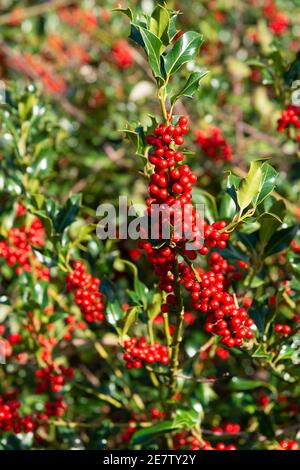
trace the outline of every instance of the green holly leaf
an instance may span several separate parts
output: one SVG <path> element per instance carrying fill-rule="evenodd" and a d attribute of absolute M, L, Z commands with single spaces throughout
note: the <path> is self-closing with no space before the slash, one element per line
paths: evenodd
<path fill-rule="evenodd" d="M 149 298 L 149 290 L 147 286 L 142 282 L 139 280 L 137 267 L 131 262 L 127 260 L 119 260 L 123 265 L 128 266 L 131 270 L 133 274 L 134 280 L 134 294 L 137 301 L 137 303 L 141 304 L 146 309 L 148 308 Z"/>
<path fill-rule="evenodd" d="M 32 293 L 33 299 L 41 308 L 45 308 L 48 304 L 48 282 L 44 281 L 38 281 L 40 282 L 35 282 L 33 288 Z"/>
<path fill-rule="evenodd" d="M 135 153 L 140 156 L 146 159 L 147 161 L 147 158 L 144 154 L 145 138 L 144 132 L 142 127 L 138 127 L 135 129 L 122 129 L 121 132 L 124 132 L 126 136 L 132 143 L 135 147 Z"/>
<path fill-rule="evenodd" d="M 183 409 L 180 409 L 176 410 L 176 415 L 174 419 L 174 426 L 175 426 L 181 429 L 185 429 L 189 430 L 194 428 L 195 427 L 200 425 L 201 421 L 201 414 L 197 411 L 193 409 L 187 410 Z"/>
<path fill-rule="evenodd" d="M 173 74 L 177 71 L 186 63 L 194 59 L 203 41 L 202 35 L 194 31 L 190 31 L 183 34 L 175 43 L 172 49 L 168 52 L 164 58 L 165 70 L 168 77 Z"/>
<path fill-rule="evenodd" d="M 140 25 L 132 23 L 132 29 L 131 38 L 136 42 L 142 46 L 145 50 L 148 57 L 149 64 L 156 79 L 157 78 L 164 79 L 161 69 L 161 60 L 160 53 L 162 45 L 162 41 L 157 36 Z"/>
<path fill-rule="evenodd" d="M 252 58 L 252 59 L 247 60 L 246 63 L 247 65 L 258 68 L 265 68 L 266 66 L 261 60 Z"/>
<path fill-rule="evenodd" d="M 260 189 L 257 195 L 258 196 L 254 198 L 253 203 L 256 206 L 263 202 L 268 195 L 274 190 L 276 184 L 277 176 L 278 178 L 278 173 L 272 166 L 265 162 L 264 162 L 261 168 L 262 174 L 263 175 L 260 186 Z"/>
<path fill-rule="evenodd" d="M 131 441 L 132 445 L 135 445 L 144 443 L 150 440 L 154 437 L 161 434 L 165 434 L 174 430 L 179 429 L 180 429 L 179 426 L 174 423 L 175 422 L 171 420 L 167 420 L 162 422 L 161 422 L 152 426 L 147 427 L 138 431 L 134 433 Z"/>
<path fill-rule="evenodd" d="M 237 231 L 236 233 L 237 237 L 243 244 L 246 248 L 253 252 L 256 252 L 257 250 L 258 236 L 257 232 L 251 233 L 247 233 L 239 232 Z"/>
<path fill-rule="evenodd" d="M 278 253 L 283 250 L 287 248 L 296 235 L 298 230 L 298 226 L 293 226 L 280 230 L 274 233 L 270 239 L 265 249 L 264 253 L 264 257 L 266 257 Z"/>
<path fill-rule="evenodd" d="M 233 218 L 236 213 L 236 205 L 233 198 L 227 193 L 224 193 L 221 198 L 219 202 L 219 214 L 221 219 L 229 219 L 229 220 L 233 219 Z"/>
<path fill-rule="evenodd" d="M 202 189 L 197 187 L 193 189 L 192 194 L 192 199 L 195 204 L 200 204 L 203 206 L 204 210 L 204 217 L 211 223 L 218 219 L 218 211 L 216 202 L 215 198 L 211 194 L 206 191 Z"/>
<path fill-rule="evenodd" d="M 41 210 L 45 208 L 45 199 L 44 195 L 40 194 L 31 194 L 30 197 L 30 202 L 33 208 L 37 210 Z"/>
<path fill-rule="evenodd" d="M 259 232 L 259 236 L 261 244 L 266 244 L 274 233 L 282 224 L 284 216 L 286 209 L 285 205 L 283 201 L 277 201 L 270 209 L 270 211 L 263 214 L 258 218 L 261 226 Z"/>
<path fill-rule="evenodd" d="M 147 309 L 147 314 L 150 321 L 154 321 L 155 318 L 160 314 L 161 310 L 162 297 L 161 293 L 158 292 L 154 294 L 151 302 Z"/>
<path fill-rule="evenodd" d="M 81 205 L 81 194 L 74 194 L 68 199 L 66 203 L 59 211 L 55 218 L 54 222 L 54 226 L 57 233 L 63 233 L 64 229 L 74 222 Z"/>
<path fill-rule="evenodd" d="M 272 353 L 269 353 L 265 352 L 265 348 L 264 347 L 260 345 L 254 352 L 251 356 L 254 358 L 257 358 L 271 360 L 272 358 Z"/>
<path fill-rule="evenodd" d="M 50 173 L 53 167 L 54 163 L 55 155 L 56 155 L 54 149 L 49 147 L 51 145 L 50 139 L 46 139 L 45 143 L 48 147 L 40 149 L 38 155 L 35 160 L 31 165 L 30 170 L 32 177 L 41 177 L 45 176 Z"/>
<path fill-rule="evenodd" d="M 94 224 L 88 224 L 80 222 L 75 222 L 70 229 L 70 237 L 74 240 L 73 242 L 73 246 L 81 249 L 86 250 L 86 248 L 82 243 L 82 242 L 86 242 L 93 239 L 92 234 L 96 232 L 96 225 Z"/>
<path fill-rule="evenodd" d="M 258 197 L 259 192 L 263 178 L 262 168 L 263 162 L 260 160 L 256 161 L 251 162 L 249 171 L 246 177 L 241 180 L 239 187 L 237 191 L 237 201 L 239 206 L 242 211 L 248 207 L 251 203 L 253 199 Z"/>
<path fill-rule="evenodd" d="M 120 12 L 124 14 L 132 21 L 133 19 L 133 13 L 131 9 L 129 8 L 115 8 L 111 10 L 113 11 Z"/>
<path fill-rule="evenodd" d="M 249 311 L 249 316 L 251 317 L 255 324 L 261 337 L 263 336 L 265 330 L 267 318 L 269 314 L 269 306 L 266 304 L 262 304 L 255 300 L 254 300 Z M 251 287 L 253 287 L 252 284 Z"/>
<path fill-rule="evenodd" d="M 170 41 L 172 41 L 176 35 L 178 31 L 176 25 L 178 14 L 177 12 L 172 12 L 171 10 L 170 14 L 171 14 L 169 25 L 169 35 Z"/>
<path fill-rule="evenodd" d="M 163 45 L 166 46 L 170 43 L 169 31 L 170 19 L 170 14 L 168 10 L 162 5 L 158 4 L 155 8 L 151 16 L 150 21 L 150 31 L 161 40 Z"/>
<path fill-rule="evenodd" d="M 137 44 L 140 45 L 145 51 L 145 44 L 142 36 L 139 29 L 139 26 L 132 23 L 131 26 L 131 30 L 129 38 Z"/>
<path fill-rule="evenodd" d="M 298 51 L 296 57 L 296 58 L 290 65 L 287 71 L 284 72 L 283 77 L 286 84 L 290 87 L 292 86 L 295 81 L 299 79 L 300 75 L 300 51 Z M 299 97 L 299 90 L 297 93 Z"/>
<path fill-rule="evenodd" d="M 124 338 L 129 330 L 136 322 L 138 318 L 139 312 L 140 314 L 140 309 L 137 305 L 133 307 L 129 307 L 124 314 L 124 316 L 121 321 L 119 326 L 120 328 L 122 338 Z"/>
<path fill-rule="evenodd" d="M 121 333 L 119 328 L 116 326 L 120 321 L 123 317 L 124 313 L 118 300 L 113 301 L 115 302 L 108 302 L 106 308 L 106 318 L 108 322 L 108 323 L 115 327 L 119 334 Z"/>
<path fill-rule="evenodd" d="M 260 380 L 246 379 L 238 377 L 233 377 L 230 382 L 229 385 L 229 389 L 233 391 L 241 391 L 252 390 L 260 387 L 267 388 L 273 391 L 275 387 L 272 386 L 269 382 L 265 382 Z"/>
<path fill-rule="evenodd" d="M 194 72 L 190 75 L 182 89 L 176 94 L 171 97 L 171 102 L 172 106 L 180 97 L 187 97 L 192 98 L 194 94 L 197 90 L 199 87 L 199 83 L 202 78 L 208 74 L 208 71 L 204 70 L 200 72 Z"/>
<path fill-rule="evenodd" d="M 238 210 L 240 209 L 237 199 L 237 189 L 239 186 L 241 179 L 241 178 L 236 175 L 232 174 L 229 170 L 226 184 L 225 193 L 229 196 L 234 203 L 235 205 L 235 209 Z M 230 207 L 230 208 L 232 212 L 232 203 Z M 224 203 L 223 205 L 223 213 L 224 211 Z M 229 213 L 229 208 L 228 211 Z M 221 216 L 224 217 L 226 216 Z"/>

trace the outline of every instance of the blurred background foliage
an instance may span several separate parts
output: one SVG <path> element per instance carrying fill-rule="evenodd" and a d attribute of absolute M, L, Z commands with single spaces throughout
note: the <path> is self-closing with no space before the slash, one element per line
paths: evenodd
<path fill-rule="evenodd" d="M 90 236 L 89 229 L 79 231 L 86 223 L 97 224 L 95 213 L 98 204 L 105 202 L 116 203 L 120 195 L 127 195 L 136 202 L 144 202 L 148 184 L 143 173 L 143 163 L 122 133 L 128 122 L 149 124 L 149 116 L 158 112 L 155 86 L 143 52 L 128 41 L 129 25 L 125 17 L 113 11 L 121 3 L 113 0 L 50 1 L 22 1 L 2 0 L 0 8 L 0 76 L 7 97 L 1 113 L 0 170 L 0 200 L 1 234 L 4 238 L 14 222 L 17 201 L 24 201 L 34 214 L 41 215 L 41 201 L 34 199 L 33 194 L 39 192 L 52 204 L 43 215 L 48 236 L 57 223 L 59 207 L 65 207 L 70 227 L 68 234 L 60 227 L 44 250 L 41 260 L 53 267 L 58 294 L 63 291 L 63 275 L 55 270 L 57 265 L 64 270 L 70 249 L 79 254 L 83 243 L 90 269 L 103 279 L 105 293 L 111 302 L 108 318 L 123 315 L 113 304 L 115 297 L 126 308 L 135 298 L 132 292 L 133 277 L 130 269 L 124 265 L 122 258 L 130 259 L 139 266 L 140 289 L 147 289 L 153 279 L 151 269 L 145 268 L 145 260 L 132 242 L 100 241 Z M 205 69 L 209 72 L 202 81 L 200 89 L 192 100 L 178 101 L 174 113 L 190 115 L 191 131 L 187 145 L 194 153 L 188 162 L 198 177 L 199 194 L 207 204 L 208 216 L 214 217 L 216 198 L 220 217 L 226 217 L 228 199 L 221 204 L 220 192 L 226 185 L 226 170 L 243 176 L 252 160 L 269 157 L 279 174 L 277 194 L 283 197 L 289 210 L 287 223 L 297 223 L 300 216 L 299 200 L 300 182 L 299 141 L 277 132 L 277 123 L 282 111 L 290 104 L 293 82 L 300 79 L 300 6 L 298 0 L 276 0 L 276 8 L 286 16 L 274 25 L 265 9 L 269 1 L 261 0 L 180 0 L 167 2 L 168 6 L 181 11 L 178 20 L 179 30 L 194 30 L 203 33 L 204 42 L 199 55 L 188 70 L 175 77 L 172 87 L 179 87 L 187 71 Z M 259 364 L 255 364 L 245 351 L 234 350 L 230 354 L 214 349 L 202 353 L 206 376 L 224 377 L 218 384 L 196 383 L 192 386 L 191 405 L 200 415 L 205 408 L 204 436 L 213 436 L 211 428 L 226 420 L 239 422 L 242 431 L 237 436 L 240 448 L 278 448 L 279 436 L 295 437 L 294 427 L 299 411 L 297 400 L 299 385 L 272 374 Z M 117 352 L 117 341 L 112 327 L 110 331 L 100 325 L 91 334 L 95 347 L 92 351 L 83 332 L 70 348 L 65 344 L 56 354 L 66 354 L 71 363 L 84 378 L 85 390 L 75 389 L 69 395 L 69 420 L 83 420 L 87 415 L 100 422 L 90 429 L 68 425 L 55 426 L 43 436 L 42 447 L 75 448 L 102 448 L 128 445 L 122 431 L 135 412 L 143 422 L 150 419 L 147 410 L 158 398 L 156 389 L 149 395 L 149 380 L 139 371 L 119 371 L 120 364 L 105 362 L 106 352 L 94 339 L 102 337 L 104 346 Z M 209 158 L 196 140 L 196 130 L 208 130 L 212 126 L 220 129 L 233 154 L 230 162 Z M 9 309 L 7 293 L 14 299 L 16 285 L 24 290 L 14 305 L 25 316 L 28 279 L 16 280 L 10 270 L 2 266 L 2 318 Z M 191 357 L 208 336 L 191 321 L 187 328 L 186 351 Z M 29 392 L 26 384 L 21 393 L 25 412 L 39 405 L 40 396 Z M 287 320 L 299 311 L 298 292 L 283 306 L 281 313 Z M 28 437 L 11 437 L 1 444 L 6 448 L 27 448 L 33 445 Z M 156 1 L 130 1 L 121 4 L 137 11 L 151 11 Z M 17 385 L 22 384 L 25 372 L 12 363 L 7 368 L 8 382 L 18 370 Z M 122 405 L 98 404 L 104 393 Z M 142 434 L 135 445 L 158 446 Z M 203 365 L 200 361 L 194 368 L 202 374 Z M 151 289 L 147 303 L 152 305 L 154 293 Z M 26 141 L 26 151 L 22 152 L 22 141 Z M 61 332 L 64 324 L 58 323 L 56 328 Z M 40 300 L 31 298 L 32 307 Z M 289 263 L 296 265 L 293 254 Z M 80 193 L 82 197 L 82 203 L 75 197 Z M 88 393 L 92 383 L 95 392 Z M 142 317 L 142 330 L 147 321 Z M 207 191 L 215 197 L 207 199 Z M 66 393 L 72 388 L 68 383 Z"/>

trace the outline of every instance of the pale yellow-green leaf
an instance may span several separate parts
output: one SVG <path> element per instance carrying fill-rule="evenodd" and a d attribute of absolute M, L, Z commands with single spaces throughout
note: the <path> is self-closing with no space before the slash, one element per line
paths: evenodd
<path fill-rule="evenodd" d="M 263 175 L 261 168 L 265 161 L 258 160 L 260 161 L 253 161 L 251 162 L 249 171 L 246 177 L 241 180 L 237 193 L 237 199 L 241 210 L 243 210 L 249 206 L 253 198 L 256 196 L 260 189 Z"/>

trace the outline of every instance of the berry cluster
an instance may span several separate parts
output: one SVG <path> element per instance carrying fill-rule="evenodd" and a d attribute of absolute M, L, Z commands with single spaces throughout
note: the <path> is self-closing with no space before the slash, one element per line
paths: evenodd
<path fill-rule="evenodd" d="M 298 141 L 300 141 L 300 131 L 299 133 L 300 125 L 300 108 L 293 105 L 289 105 L 286 109 L 282 111 L 280 119 L 278 121 L 278 126 L 277 128 L 278 132 L 286 132 L 287 137 L 294 138 Z"/>
<path fill-rule="evenodd" d="M 65 42 L 61 36 L 53 33 L 48 35 L 46 39 L 46 43 L 45 47 L 42 51 L 42 56 L 49 62 L 54 63 L 59 66 L 63 64 L 65 65 L 69 63 L 72 65 L 79 64 L 85 64 L 89 63 L 91 59 L 90 55 L 82 45 L 78 43 L 69 43 Z"/>
<path fill-rule="evenodd" d="M 240 424 L 228 422 L 223 425 L 212 428 L 212 432 L 215 434 L 224 434 L 222 433 L 231 434 L 238 434 L 240 431 Z"/>
<path fill-rule="evenodd" d="M 9 266 L 15 267 L 16 273 L 19 276 L 23 271 L 30 272 L 34 272 L 38 279 L 49 280 L 50 276 L 49 269 L 41 265 L 38 261 L 32 250 L 32 246 L 39 247 L 43 246 L 45 242 L 45 231 L 41 222 L 38 218 L 34 218 L 28 229 L 25 225 L 20 228 L 14 228 L 10 229 L 7 235 L 7 240 L 0 241 L 0 257 L 4 258 Z"/>
<path fill-rule="evenodd" d="M 128 422 L 128 425 L 125 431 L 122 433 L 121 438 L 123 442 L 129 442 L 132 436 L 137 430 L 137 423 L 135 419 L 133 419 Z"/>
<path fill-rule="evenodd" d="M 292 329 L 289 325 L 285 325 L 278 323 L 276 323 L 274 329 L 275 332 L 278 333 L 285 335 L 289 335 L 291 333 Z"/>
<path fill-rule="evenodd" d="M 270 401 L 270 397 L 267 395 L 264 394 L 260 396 L 257 401 L 258 401 L 258 404 L 262 406 L 264 408 L 265 408 L 269 405 Z"/>
<path fill-rule="evenodd" d="M 192 305 L 195 310 L 202 312 L 207 315 L 204 328 L 207 332 L 211 332 L 222 337 L 221 342 L 229 347 L 237 346 L 241 346 L 244 338 L 252 338 L 253 334 L 250 328 L 253 324 L 253 320 L 248 317 L 247 313 L 244 309 L 237 306 L 234 299 L 224 288 L 224 275 L 221 273 L 208 272 L 199 275 L 197 280 L 193 270 L 183 263 L 180 264 L 181 281 L 186 289 L 191 293 Z"/>
<path fill-rule="evenodd" d="M 21 417 L 19 413 L 19 409 L 21 405 L 18 400 L 8 399 L 0 396 L 0 431 L 12 431 L 17 434 L 21 432 L 27 433 L 35 429 L 36 424 L 34 418 L 30 415 L 28 415 Z"/>
<path fill-rule="evenodd" d="M 176 450 L 180 449 L 197 450 L 220 450 L 224 451 L 237 450 L 236 446 L 229 444 L 225 444 L 222 442 L 217 443 L 214 448 L 208 441 L 201 441 L 195 436 L 182 432 L 175 435 L 174 444 L 174 449 Z"/>
<path fill-rule="evenodd" d="M 55 94 L 61 94 L 65 92 L 66 88 L 66 83 L 64 79 L 61 75 L 57 74 L 52 64 L 46 62 L 41 56 L 37 57 L 29 53 L 24 53 L 23 55 L 7 56 L 6 59 L 7 64 L 25 76 L 40 81 L 44 87 L 47 92 Z"/>
<path fill-rule="evenodd" d="M 279 441 L 279 444 L 282 450 L 298 450 L 299 447 L 298 446 L 297 441 L 293 440 L 285 440 L 287 439 Z"/>
<path fill-rule="evenodd" d="M 289 19 L 287 15 L 283 12 L 277 9 L 276 4 L 274 0 L 265 0 L 265 4 L 263 10 L 265 15 L 268 19 L 268 26 L 274 35 L 281 35 L 285 33 L 289 24 Z"/>
<path fill-rule="evenodd" d="M 63 401 L 63 397 L 59 396 L 56 396 L 54 400 L 46 402 L 44 407 L 44 411 L 43 412 L 38 414 L 37 416 L 38 420 L 42 421 L 46 421 L 49 417 L 61 417 L 65 413 L 67 409 L 67 404 Z"/>
<path fill-rule="evenodd" d="M 215 352 L 215 356 L 223 361 L 229 359 L 230 355 L 229 351 L 226 349 L 222 347 L 217 347 Z"/>
<path fill-rule="evenodd" d="M 190 215 L 189 226 L 185 228 L 181 208 L 192 200 L 191 192 L 193 184 L 197 181 L 196 175 L 190 170 L 189 166 L 180 164 L 184 158 L 184 154 L 174 149 L 175 146 L 180 146 L 184 144 L 184 140 L 183 135 L 188 133 L 187 121 L 187 117 L 180 117 L 177 125 L 171 124 L 167 126 L 163 123 L 154 129 L 154 135 L 148 135 L 146 138 L 147 143 L 153 148 L 149 156 L 149 160 L 155 167 L 152 175 L 151 175 L 149 188 L 150 196 L 146 201 L 149 215 L 153 212 L 151 208 L 154 204 L 164 204 L 166 209 L 170 208 L 168 213 L 172 224 L 175 220 L 177 225 L 184 235 L 185 229 L 196 228 L 196 214 L 192 211 Z M 176 233 L 172 235 L 177 241 L 182 237 L 182 233 Z M 193 234 L 196 238 L 197 233 Z"/>
<path fill-rule="evenodd" d="M 215 127 L 209 127 L 205 130 L 197 130 L 195 134 L 196 138 L 196 143 L 200 145 L 205 155 L 214 161 L 219 162 L 224 162 L 232 160 L 232 149 L 231 147 L 223 136 L 220 129 Z"/>
<path fill-rule="evenodd" d="M 157 408 L 151 408 L 150 412 L 153 419 L 163 419 L 165 417 L 166 413 L 162 411 Z"/>
<path fill-rule="evenodd" d="M 88 273 L 84 264 L 80 261 L 74 261 L 74 272 L 67 274 L 67 291 L 74 291 L 76 305 L 78 305 L 87 322 L 90 323 L 98 320 L 101 321 L 105 318 L 104 311 L 103 295 L 99 292 L 100 280 L 99 278 L 93 278 L 91 274 Z"/>
<path fill-rule="evenodd" d="M 96 30 L 98 23 L 97 18 L 91 10 L 84 9 L 74 5 L 67 7 L 63 7 L 59 9 L 59 16 L 60 20 L 69 25 L 83 32 L 88 34 L 92 34 Z"/>
<path fill-rule="evenodd" d="M 50 390 L 55 393 L 60 392 L 67 379 L 68 380 L 73 380 L 74 372 L 72 368 L 67 368 L 61 365 L 57 369 L 53 364 L 45 368 L 37 370 L 35 374 L 38 380 L 36 388 L 37 393 L 44 393 Z"/>
<path fill-rule="evenodd" d="M 290 249 L 295 253 L 300 253 L 300 244 L 295 240 L 293 240 L 290 244 Z"/>
<path fill-rule="evenodd" d="M 119 68 L 122 69 L 126 69 L 130 67 L 133 63 L 133 53 L 126 40 L 121 39 L 115 42 L 112 47 L 112 54 L 114 61 Z"/>
<path fill-rule="evenodd" d="M 64 339 L 66 340 L 70 340 L 72 337 L 77 328 L 80 330 L 85 330 L 87 326 L 85 322 L 81 320 L 80 321 L 76 321 L 76 319 L 74 315 L 68 315 L 65 321 L 66 321 L 68 331 L 64 334 Z"/>
<path fill-rule="evenodd" d="M 183 135 L 188 133 L 187 118 L 183 116 L 178 119 L 178 125 L 169 125 L 161 124 L 154 129 L 154 134 L 146 137 L 147 143 L 153 147 L 148 160 L 156 167 L 150 178 L 149 192 L 151 197 L 147 199 L 148 212 L 151 216 L 153 204 L 164 204 L 169 207 L 171 216 L 168 220 L 163 218 L 158 222 L 159 226 L 158 239 L 161 235 L 161 230 L 168 222 L 173 228 L 171 238 L 173 245 L 156 248 L 148 241 L 141 242 L 140 247 L 146 250 L 149 261 L 153 264 L 155 273 L 159 278 L 159 288 L 167 294 L 166 303 L 162 305 L 161 312 L 172 312 L 176 302 L 174 291 L 175 277 L 173 273 L 174 263 L 178 254 L 186 260 L 195 260 L 198 253 L 207 256 L 212 248 L 221 249 L 225 248 L 230 235 L 224 231 L 226 225 L 226 221 L 217 221 L 210 225 L 202 220 L 199 228 L 199 217 L 194 208 L 190 203 L 192 186 L 196 182 L 197 178 L 191 171 L 188 165 L 182 163 L 185 154 L 174 149 L 175 145 L 180 145 L 184 143 Z M 207 314 L 205 326 L 206 330 L 222 336 L 222 342 L 228 346 L 240 346 L 245 338 L 252 338 L 253 334 L 250 328 L 253 324 L 244 309 L 237 307 L 233 297 L 226 290 L 228 282 L 224 274 L 232 273 L 235 269 L 217 252 L 213 252 L 208 259 L 212 270 L 207 273 L 195 273 L 186 261 L 179 264 L 179 273 L 180 281 L 191 295 L 193 309 Z M 186 221 L 185 210 L 187 206 L 192 208 Z M 181 234 L 176 232 L 178 217 L 181 228 Z M 192 239 L 194 245 L 187 247 L 187 243 Z M 201 233 L 203 237 L 203 241 L 198 238 Z"/>
<path fill-rule="evenodd" d="M 146 140 L 153 149 L 148 159 L 155 167 L 154 171 L 150 178 L 149 192 L 151 197 L 146 200 L 150 217 L 154 213 L 153 204 L 158 205 L 166 211 L 159 222 L 157 230 L 157 239 L 161 238 L 163 229 L 168 225 L 172 226 L 171 240 L 177 244 L 184 255 L 191 259 L 195 259 L 198 253 L 205 255 L 213 247 L 225 248 L 229 234 L 219 232 L 227 226 L 224 221 L 216 222 L 210 225 L 203 221 L 190 203 L 192 198 L 191 191 L 197 180 L 196 175 L 192 172 L 187 164 L 182 164 L 184 157 L 183 153 L 174 149 L 175 146 L 181 146 L 184 142 L 183 135 L 188 133 L 187 118 L 183 116 L 178 119 L 178 124 L 167 126 L 163 123 L 154 129 L 154 135 L 147 135 Z M 145 242 L 141 244 L 151 258 L 152 262 L 161 266 L 161 272 L 166 271 L 161 265 L 165 263 L 168 269 L 175 257 L 175 251 L 166 245 L 160 250 L 153 250 L 150 243 Z M 193 240 L 192 249 L 187 249 L 186 244 Z M 204 244 L 200 240 L 203 234 Z"/>
<path fill-rule="evenodd" d="M 57 343 L 58 342 L 57 338 L 53 336 L 45 337 L 45 335 L 40 334 L 38 337 L 38 343 L 41 349 L 41 359 L 46 363 L 51 363 L 52 361 L 52 352 L 54 347 Z M 32 323 L 25 327 L 30 331 L 34 331 L 34 327 Z M 48 329 L 50 329 L 52 324 L 50 322 L 48 325 Z M 32 326 L 29 329 L 28 326 Z"/>
<path fill-rule="evenodd" d="M 167 347 L 156 342 L 152 344 L 148 344 L 145 337 L 141 337 L 139 340 L 136 338 L 131 338 L 124 342 L 124 346 L 125 350 L 123 357 L 126 362 L 126 367 L 130 369 L 131 368 L 141 368 L 144 363 L 151 364 L 156 362 L 157 363 L 168 364 L 169 360 L 168 351 Z"/>

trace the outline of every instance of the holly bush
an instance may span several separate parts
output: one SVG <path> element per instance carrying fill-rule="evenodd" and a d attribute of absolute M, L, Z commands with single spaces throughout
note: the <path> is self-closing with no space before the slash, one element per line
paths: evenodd
<path fill-rule="evenodd" d="M 1 221 L 0 244 L 0 449 L 85 449 L 298 450 L 299 428 L 300 286 L 299 194 L 300 190 L 300 81 L 299 2 L 295 0 L 240 0 L 142 1 L 84 0 L 2 1 L 0 11 L 0 101 L 0 211 Z M 135 240 L 121 235 L 126 222 L 119 218 L 115 237 L 100 238 L 99 204 L 118 206 L 120 195 L 144 207 L 140 223 L 150 220 L 157 204 L 169 211 L 156 221 L 157 232 Z M 183 208 L 189 207 L 188 218 L 183 217 Z M 169 227 L 168 238 L 162 232 Z"/>

